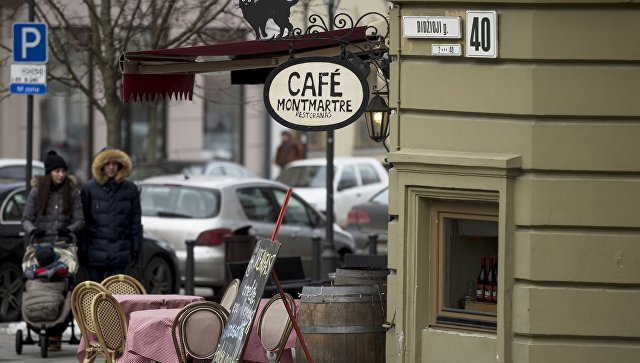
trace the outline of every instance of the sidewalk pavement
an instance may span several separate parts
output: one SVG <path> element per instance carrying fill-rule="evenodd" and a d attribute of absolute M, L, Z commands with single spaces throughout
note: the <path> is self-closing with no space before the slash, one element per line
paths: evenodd
<path fill-rule="evenodd" d="M 73 345 L 63 342 L 61 347 L 61 351 L 48 352 L 47 358 L 42 358 L 40 354 L 40 348 L 37 344 L 31 345 L 22 345 L 22 355 L 16 354 L 16 330 L 21 329 L 25 338 L 27 334 L 26 324 L 23 322 L 13 322 L 9 323 L 0 323 L 0 362 L 29 362 L 52 363 L 77 363 L 76 352 L 78 345 Z M 68 340 L 72 334 L 70 326 L 63 335 L 63 340 Z M 104 357 L 98 356 L 94 363 L 104 363 Z M 79 340 L 81 335 L 79 330 L 76 326 L 75 331 L 76 336 Z M 37 334 L 32 333 L 32 337 L 36 342 L 38 338 Z"/>

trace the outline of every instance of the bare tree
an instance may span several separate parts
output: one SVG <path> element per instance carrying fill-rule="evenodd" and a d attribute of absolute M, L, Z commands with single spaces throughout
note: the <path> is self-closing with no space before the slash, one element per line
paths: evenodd
<path fill-rule="evenodd" d="M 107 125 L 107 143 L 115 147 L 121 147 L 121 123 L 126 110 L 120 94 L 121 84 L 121 75 L 118 65 L 118 58 L 125 50 L 171 48 L 224 42 L 229 34 L 236 35 L 245 28 L 234 10 L 232 0 L 40 0 L 36 3 L 36 21 L 45 22 L 49 28 L 49 56 L 58 66 L 49 68 L 49 78 L 84 93 L 95 109 L 103 115 Z M 91 67 L 96 71 L 94 88 L 90 89 L 87 76 Z M 229 31 L 211 31 L 215 28 Z M 150 129 L 154 129 L 155 125 L 150 125 Z"/>

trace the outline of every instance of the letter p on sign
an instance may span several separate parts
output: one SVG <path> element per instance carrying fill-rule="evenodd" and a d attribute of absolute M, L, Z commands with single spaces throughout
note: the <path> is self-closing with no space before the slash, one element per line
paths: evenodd
<path fill-rule="evenodd" d="M 47 26 L 43 23 L 13 23 L 13 59 L 15 63 L 46 63 L 48 59 L 47 48 Z"/>

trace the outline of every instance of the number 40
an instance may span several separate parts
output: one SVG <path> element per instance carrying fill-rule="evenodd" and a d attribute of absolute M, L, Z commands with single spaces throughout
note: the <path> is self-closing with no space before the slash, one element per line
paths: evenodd
<path fill-rule="evenodd" d="M 466 56 L 471 57 L 480 57 L 493 58 L 497 57 L 497 15 L 495 11 L 467 11 L 466 22 L 466 27 L 467 47 Z"/>
<path fill-rule="evenodd" d="M 470 45 L 477 51 L 481 48 L 485 52 L 490 51 L 491 47 L 491 29 L 490 22 L 489 18 L 484 17 L 480 20 L 478 17 L 474 17 L 471 27 Z"/>

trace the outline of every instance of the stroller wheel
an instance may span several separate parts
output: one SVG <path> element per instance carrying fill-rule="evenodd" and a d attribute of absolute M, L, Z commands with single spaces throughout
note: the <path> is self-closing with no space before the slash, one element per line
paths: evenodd
<path fill-rule="evenodd" d="M 23 342 L 22 337 L 23 339 L 23 334 L 22 330 L 17 330 L 16 334 L 15 347 L 16 354 L 20 355 L 21 353 L 22 355 L 22 350 Z"/>
<path fill-rule="evenodd" d="M 48 337 L 45 335 L 40 335 L 39 341 L 41 357 L 44 358 L 46 358 L 48 353 Z"/>

